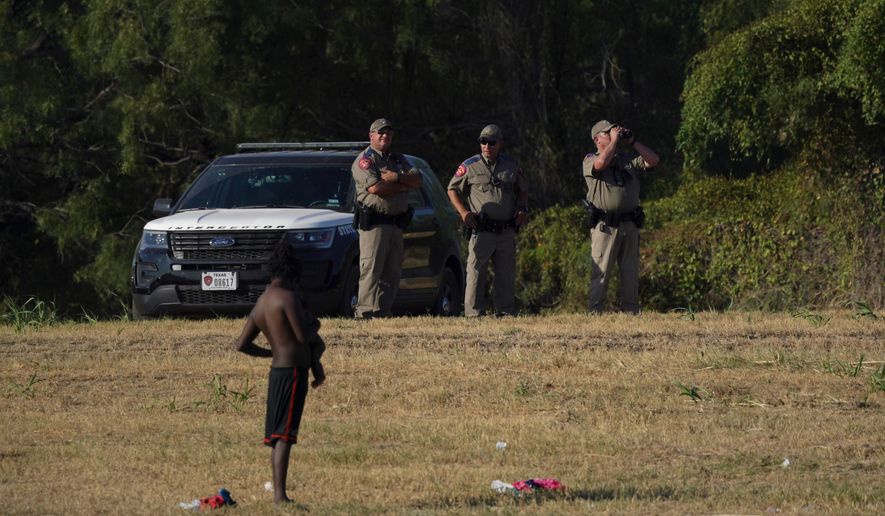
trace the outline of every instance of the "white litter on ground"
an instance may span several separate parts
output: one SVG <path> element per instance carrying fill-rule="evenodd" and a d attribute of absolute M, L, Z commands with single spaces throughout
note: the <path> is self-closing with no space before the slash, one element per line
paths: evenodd
<path fill-rule="evenodd" d="M 491 484 L 491 489 L 499 493 L 504 493 L 514 491 L 516 490 L 512 484 L 506 483 L 500 480 L 494 480 Z"/>

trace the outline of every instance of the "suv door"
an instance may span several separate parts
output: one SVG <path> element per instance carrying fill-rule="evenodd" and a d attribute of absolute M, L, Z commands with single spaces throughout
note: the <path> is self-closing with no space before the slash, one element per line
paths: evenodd
<path fill-rule="evenodd" d="M 427 300 L 433 297 L 438 287 L 439 275 L 439 266 L 432 255 L 434 240 L 437 236 L 439 223 L 435 215 L 435 211 L 429 200 L 424 187 L 410 191 L 409 196 L 409 204 L 414 210 L 412 221 L 403 233 L 404 245 L 403 270 L 398 297 L 405 303 L 412 304 L 420 303 L 426 305 Z"/>

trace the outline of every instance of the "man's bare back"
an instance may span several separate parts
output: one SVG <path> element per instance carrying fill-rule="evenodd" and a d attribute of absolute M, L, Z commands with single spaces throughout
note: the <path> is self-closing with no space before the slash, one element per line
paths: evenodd
<path fill-rule="evenodd" d="M 313 388 L 319 386 L 325 379 L 324 371 L 317 357 L 311 357 L 314 351 L 309 343 L 311 338 L 316 338 L 317 327 L 305 327 L 308 317 L 296 292 L 286 286 L 282 280 L 274 279 L 257 301 L 247 320 L 241 336 L 237 341 L 237 350 L 253 356 L 272 357 L 271 367 L 310 367 L 314 374 Z M 253 342 L 259 332 L 263 333 L 271 346 L 270 350 L 256 346 Z"/>
<path fill-rule="evenodd" d="M 305 364 L 297 364 L 299 352 L 307 351 L 306 336 L 301 323 L 304 319 L 300 301 L 294 291 L 277 286 L 272 283 L 259 298 L 251 313 L 250 317 L 265 336 L 269 343 L 273 354 L 272 367 L 288 367 Z"/>

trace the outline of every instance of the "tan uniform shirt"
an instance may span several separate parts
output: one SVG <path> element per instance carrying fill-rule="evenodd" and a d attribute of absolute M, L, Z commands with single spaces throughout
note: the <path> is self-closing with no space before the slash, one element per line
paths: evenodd
<path fill-rule="evenodd" d="M 409 191 L 407 191 L 387 197 L 382 197 L 368 192 L 368 188 L 381 181 L 381 170 L 387 168 L 400 174 L 418 174 L 417 169 L 413 168 L 402 154 L 389 152 L 383 155 L 369 146 L 357 156 L 352 165 L 352 174 L 355 184 L 357 202 L 367 206 L 385 214 L 396 215 L 406 212 L 408 208 Z"/>
<path fill-rule="evenodd" d="M 608 167 L 600 171 L 594 170 L 594 163 L 598 154 L 590 152 L 586 155 L 583 162 L 583 174 L 588 188 L 587 199 L 600 210 L 627 213 L 632 211 L 640 205 L 640 178 L 645 169 L 645 160 L 635 152 L 621 153 L 616 154 Z"/>
<path fill-rule="evenodd" d="M 480 155 L 476 155 L 466 160 L 459 166 L 449 184 L 448 189 L 463 193 L 467 191 L 469 208 L 473 212 L 483 214 L 496 221 L 504 221 L 509 220 L 514 216 L 519 191 L 525 191 L 527 185 L 524 174 L 514 159 L 502 154 L 494 165 L 487 163 Z"/>

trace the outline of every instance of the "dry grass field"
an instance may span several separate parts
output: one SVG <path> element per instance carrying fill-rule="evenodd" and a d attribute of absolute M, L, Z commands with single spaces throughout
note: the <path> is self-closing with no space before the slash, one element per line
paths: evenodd
<path fill-rule="evenodd" d="M 310 394 L 289 477 L 289 493 L 301 506 L 277 508 L 263 486 L 270 478 L 269 450 L 261 444 L 268 361 L 237 354 L 231 346 L 242 325 L 240 320 L 109 322 L 57 325 L 17 332 L 10 326 L 0 326 L 0 512 L 8 514 L 184 514 L 177 504 L 228 488 L 239 505 L 224 512 L 244 514 L 484 513 L 581 514 L 591 512 L 659 514 L 885 513 L 885 319 L 857 318 L 850 311 L 815 314 L 704 313 L 528 317 L 473 320 L 420 317 L 370 321 L 324 320 L 328 383 Z M 490 490 L 492 480 L 516 481 L 535 477 L 556 477 L 568 487 L 566 494 L 515 496 Z"/>

